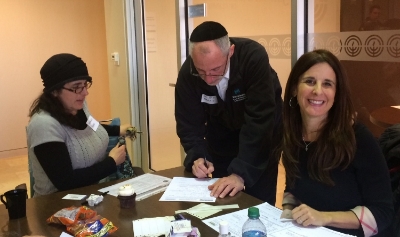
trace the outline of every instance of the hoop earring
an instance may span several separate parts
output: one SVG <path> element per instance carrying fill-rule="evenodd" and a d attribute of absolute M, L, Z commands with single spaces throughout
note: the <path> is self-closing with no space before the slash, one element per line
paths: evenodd
<path fill-rule="evenodd" d="M 298 102 L 296 99 L 296 104 L 294 105 L 292 105 L 292 99 L 297 97 L 295 96 L 293 97 L 291 97 L 289 101 L 289 105 L 291 108 L 295 108 L 296 106 L 297 104 L 298 106 Z"/>

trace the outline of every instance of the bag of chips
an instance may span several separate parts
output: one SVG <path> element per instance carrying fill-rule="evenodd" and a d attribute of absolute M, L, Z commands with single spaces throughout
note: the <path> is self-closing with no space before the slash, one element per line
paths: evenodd
<path fill-rule="evenodd" d="M 67 226 L 67 231 L 74 235 L 76 237 L 85 237 L 90 236 L 97 237 L 106 236 L 116 231 L 118 228 L 111 222 L 107 219 L 99 215 L 98 215 L 93 218 L 82 221 L 80 221 L 77 223 L 71 226 Z"/>
<path fill-rule="evenodd" d="M 70 207 L 64 208 L 57 212 L 47 219 L 47 222 L 50 223 L 62 224 L 66 226 L 68 231 L 76 237 L 85 237 L 89 236 L 94 237 L 99 237 L 106 236 L 116 231 L 118 228 L 111 222 L 107 219 L 97 214 L 97 212 L 85 206 L 76 207 L 72 206 Z"/>
<path fill-rule="evenodd" d="M 97 215 L 96 211 L 93 210 L 85 206 L 75 207 L 76 206 L 72 206 L 70 207 L 61 209 L 61 210 L 57 212 L 47 219 L 47 222 L 50 223 L 62 224 L 68 226 L 72 225 L 76 223 L 80 220 L 84 220 L 92 218 Z"/>

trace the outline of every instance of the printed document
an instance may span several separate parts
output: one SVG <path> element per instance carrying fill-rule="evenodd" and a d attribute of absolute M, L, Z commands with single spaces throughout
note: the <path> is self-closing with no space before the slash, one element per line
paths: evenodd
<path fill-rule="evenodd" d="M 219 179 L 215 178 L 213 179 L 205 178 L 202 179 L 198 178 L 194 178 L 174 177 L 166 190 L 160 199 L 160 201 L 176 201 L 199 202 L 215 202 L 216 198 L 209 195 L 212 191 L 208 190 L 208 186 L 214 183 Z"/>
<path fill-rule="evenodd" d="M 144 174 L 117 184 L 98 190 L 100 192 L 104 192 L 109 191 L 108 195 L 109 194 L 116 197 L 118 196 L 119 187 L 128 184 L 132 186 L 135 191 L 136 195 L 136 201 L 139 201 L 156 194 L 161 192 L 165 190 L 171 181 L 171 179 L 169 178 L 149 173 Z"/>
<path fill-rule="evenodd" d="M 266 227 L 268 237 L 299 237 L 312 236 L 335 237 L 346 237 L 352 235 L 349 235 L 337 232 L 324 227 L 304 227 L 299 225 L 294 221 L 281 221 L 280 218 L 282 212 L 283 211 L 267 203 L 264 203 L 256 206 L 260 212 L 260 219 Z M 243 224 L 248 218 L 248 212 L 247 208 L 242 210 L 238 211 L 204 220 L 202 221 L 207 225 L 218 232 L 219 230 L 219 223 L 223 220 L 229 222 L 229 232 L 231 233 L 231 237 L 240 237 L 243 235 L 241 233 Z"/>

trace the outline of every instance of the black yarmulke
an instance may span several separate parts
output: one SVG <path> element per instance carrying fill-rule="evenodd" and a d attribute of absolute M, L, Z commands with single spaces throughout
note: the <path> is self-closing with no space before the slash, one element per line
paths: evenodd
<path fill-rule="evenodd" d="M 42 67 L 40 72 L 44 87 L 44 92 L 49 92 L 62 86 L 66 83 L 77 80 L 85 79 L 92 82 L 92 78 L 89 76 L 86 64 L 82 60 L 82 59 L 74 55 L 65 53 L 54 55 L 48 59 Z"/>
<path fill-rule="evenodd" d="M 190 37 L 190 41 L 193 42 L 201 42 L 205 41 L 214 40 L 222 37 L 227 35 L 228 33 L 226 30 L 220 23 L 212 21 L 206 21 L 197 26 L 193 31 Z"/>

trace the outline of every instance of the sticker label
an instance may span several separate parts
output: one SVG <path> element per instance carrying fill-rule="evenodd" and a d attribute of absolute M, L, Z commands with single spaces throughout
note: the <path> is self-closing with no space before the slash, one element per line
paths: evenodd
<path fill-rule="evenodd" d="M 217 97 L 215 96 L 208 96 L 204 94 L 203 93 L 201 101 L 202 103 L 213 104 L 217 104 L 218 102 Z"/>

